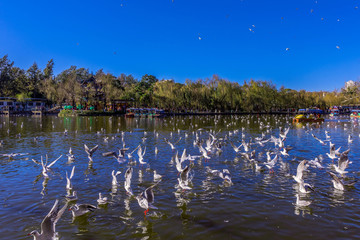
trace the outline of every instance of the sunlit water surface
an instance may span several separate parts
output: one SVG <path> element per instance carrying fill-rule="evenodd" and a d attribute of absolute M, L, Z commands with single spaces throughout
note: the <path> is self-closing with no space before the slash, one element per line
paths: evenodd
<path fill-rule="evenodd" d="M 61 200 L 61 207 L 65 202 L 66 170 L 69 174 L 73 166 L 77 166 L 72 181 L 79 198 L 77 202 L 96 205 L 99 191 L 112 201 L 104 208 L 99 208 L 92 214 L 73 220 L 71 212 L 66 211 L 55 227 L 61 239 L 232 239 L 351 239 L 360 238 L 360 207 L 358 183 L 342 192 L 334 190 L 329 174 L 331 161 L 326 155 L 330 145 L 323 145 L 313 138 L 310 132 L 325 141 L 325 130 L 329 131 L 333 143 L 343 151 L 350 148 L 349 158 L 352 162 L 348 169 L 347 179 L 354 180 L 358 178 L 359 160 L 359 125 L 348 117 L 326 120 L 324 124 L 299 126 L 291 124 L 291 116 L 198 116 L 170 117 L 162 119 L 127 119 L 123 117 L 85 117 L 61 118 L 53 116 L 35 117 L 0 117 L 0 140 L 4 140 L 0 153 L 30 153 L 10 160 L 0 156 L 0 205 L 1 239 L 32 239 L 27 234 L 35 229 L 40 230 L 40 225 L 56 199 Z M 222 138 L 231 139 L 236 145 L 240 145 L 243 135 L 246 143 L 265 132 L 268 139 L 272 135 L 279 137 L 279 127 L 291 127 L 284 144 L 294 147 L 276 166 L 273 174 L 268 171 L 256 172 L 253 165 L 233 150 L 228 140 Z M 148 164 L 143 166 L 139 164 L 133 165 L 132 187 L 134 194 L 138 194 L 153 184 L 153 169 L 163 176 L 162 181 L 154 189 L 156 210 L 150 209 L 146 218 L 136 199 L 128 196 L 124 189 L 124 173 L 129 166 L 128 162 L 120 164 L 113 157 L 103 157 L 102 153 L 122 148 L 121 134 L 123 130 L 126 146 L 132 151 L 140 144 L 147 149 L 144 159 Z M 196 160 L 192 169 L 194 176 L 191 190 L 181 191 L 177 185 L 178 174 L 173 160 L 178 150 L 180 156 L 185 147 L 190 155 L 200 155 L 198 148 L 193 145 L 195 130 L 199 129 L 200 139 L 207 140 L 210 129 L 220 133 L 215 136 L 223 142 L 221 155 L 209 154 L 212 159 L 206 160 L 202 158 Z M 325 169 L 308 168 L 304 175 L 305 182 L 314 185 L 315 192 L 301 195 L 301 199 L 313 202 L 307 207 L 296 207 L 297 186 L 291 175 L 295 175 L 298 163 L 304 159 L 313 159 L 321 154 L 324 158 L 323 163 Z M 50 162 L 63 154 L 61 159 L 54 165 L 48 181 L 44 181 L 41 166 L 34 163 L 31 159 L 39 160 L 47 154 Z M 233 185 L 226 184 L 222 179 L 209 175 L 206 171 L 207 166 L 213 169 L 228 169 L 231 174 Z M 271 141 L 262 146 L 252 145 L 256 152 L 256 161 L 265 162 L 267 150 L 278 151 Z M 84 150 L 84 143 L 91 147 L 99 145 L 91 166 Z M 111 170 L 122 171 L 118 177 L 119 185 L 116 189 L 111 186 Z M 174 151 L 164 142 L 164 137 L 174 142 L 181 138 Z M 68 162 L 66 155 L 71 146 L 75 156 L 75 162 Z M 353 143 L 348 143 L 349 133 L 353 138 Z M 155 155 L 155 147 L 159 148 L 159 153 Z M 148 134 L 143 142 L 144 132 Z M 133 160 L 138 161 L 135 152 Z M 64 134 L 66 128 L 69 134 Z"/>

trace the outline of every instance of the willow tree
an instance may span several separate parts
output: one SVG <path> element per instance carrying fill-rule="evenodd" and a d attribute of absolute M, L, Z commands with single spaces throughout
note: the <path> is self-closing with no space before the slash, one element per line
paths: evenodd
<path fill-rule="evenodd" d="M 105 106 L 107 103 L 111 103 L 114 100 L 122 98 L 122 96 L 124 91 L 121 85 L 121 84 L 118 83 L 118 79 L 113 75 L 109 73 L 104 73 L 102 69 L 100 69 L 95 75 L 95 81 L 97 86 L 99 90 L 99 95 L 102 96 L 102 100 Z"/>

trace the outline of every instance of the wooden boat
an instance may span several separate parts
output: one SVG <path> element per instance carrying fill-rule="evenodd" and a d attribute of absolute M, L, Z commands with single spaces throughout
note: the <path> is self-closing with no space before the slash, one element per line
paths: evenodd
<path fill-rule="evenodd" d="M 319 122 L 324 122 L 324 118 L 319 115 L 323 113 L 323 111 L 322 110 L 316 109 L 300 109 L 298 112 L 300 113 L 293 118 L 293 123 L 300 123 L 305 122 L 303 123 L 312 122 L 314 123 Z"/>
<path fill-rule="evenodd" d="M 310 122 L 323 122 L 324 120 L 324 118 L 320 117 L 310 116 L 312 115 L 307 116 L 302 114 L 300 114 L 296 115 L 293 119 L 293 123 Z"/>

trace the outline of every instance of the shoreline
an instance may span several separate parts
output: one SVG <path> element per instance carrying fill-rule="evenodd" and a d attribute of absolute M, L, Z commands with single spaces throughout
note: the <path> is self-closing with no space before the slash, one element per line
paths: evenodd
<path fill-rule="evenodd" d="M 44 111 L 40 113 L 36 114 L 32 112 L 12 112 L 6 113 L 0 112 L 0 115 L 7 116 L 35 116 L 52 115 L 56 115 L 60 117 L 66 117 L 89 116 L 125 116 L 125 112 L 114 112 L 110 111 L 106 112 L 102 111 L 93 111 L 67 110 L 63 110 L 59 112 L 48 112 Z M 297 112 L 277 111 L 272 112 L 166 112 L 160 117 L 175 116 L 203 116 L 210 115 L 208 116 L 221 115 L 294 115 L 298 114 Z M 147 116 L 143 117 L 131 117 L 134 118 L 148 118 Z M 330 113 L 324 113 L 324 115 L 328 115 Z M 343 115 L 348 115 L 347 113 Z M 157 116 L 153 118 L 158 118 Z"/>

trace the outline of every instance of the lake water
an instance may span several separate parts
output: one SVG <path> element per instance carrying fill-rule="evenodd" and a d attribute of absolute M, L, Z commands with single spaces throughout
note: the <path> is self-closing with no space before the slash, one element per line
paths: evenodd
<path fill-rule="evenodd" d="M 325 130 L 329 131 L 331 142 L 344 151 L 350 148 L 349 158 L 353 163 L 349 165 L 346 179 L 351 181 L 359 178 L 359 124 L 348 117 L 327 120 L 323 124 L 299 126 L 291 124 L 291 116 L 246 116 L 183 116 L 158 119 L 127 119 L 123 117 L 85 117 L 61 118 L 53 116 L 35 117 L 0 117 L 0 140 L 4 140 L 0 153 L 29 153 L 15 158 L 0 157 L 0 233 L 1 239 L 32 239 L 27 234 L 33 230 L 40 230 L 40 224 L 58 198 L 63 206 L 66 193 L 66 171 L 70 174 L 72 166 L 76 166 L 72 183 L 78 194 L 78 203 L 87 203 L 97 205 L 99 191 L 111 201 L 106 207 L 97 209 L 89 215 L 73 219 L 70 211 L 66 211 L 55 227 L 61 239 L 270 239 L 360 239 L 360 218 L 359 183 L 342 191 L 334 190 L 328 171 L 334 171 L 330 166 L 332 160 L 325 155 L 329 152 L 329 145 L 322 145 L 312 137 L 311 133 L 325 141 Z M 277 163 L 273 173 L 268 170 L 256 172 L 253 164 L 234 151 L 227 139 L 239 146 L 243 138 L 247 142 L 265 133 L 265 139 L 279 135 L 279 127 L 291 127 L 284 144 L 294 148 Z M 144 158 L 148 165 L 133 164 L 132 191 L 137 195 L 153 184 L 153 169 L 162 175 L 162 180 L 154 189 L 156 209 L 151 209 L 146 216 L 135 198 L 128 195 L 124 189 L 124 174 L 128 166 L 128 161 L 120 164 L 113 157 L 103 157 L 102 153 L 119 149 L 123 144 L 121 136 L 123 130 L 126 146 L 132 151 L 140 144 L 147 149 Z M 210 159 L 199 158 L 194 161 L 193 170 L 192 190 L 181 191 L 177 185 L 178 173 L 173 160 L 178 150 L 180 157 L 184 147 L 190 155 L 200 155 L 198 147 L 194 146 L 195 133 L 200 128 L 199 139 L 209 139 L 209 131 L 216 130 L 218 141 L 222 143 L 222 154 L 209 153 Z M 323 169 L 309 167 L 304 174 L 304 181 L 314 186 L 315 191 L 308 194 L 301 194 L 299 198 L 312 202 L 308 207 L 296 206 L 297 185 L 291 176 L 296 174 L 297 166 L 302 159 L 310 160 L 323 154 Z M 48 181 L 44 181 L 41 166 L 34 163 L 31 159 L 39 160 L 47 154 L 49 162 L 63 155 L 53 166 Z M 266 151 L 279 151 L 271 141 L 262 147 L 257 144 L 251 146 L 252 150 L 256 150 L 256 160 L 266 162 Z M 220 178 L 207 173 L 206 167 L 219 170 L 229 169 L 233 184 L 228 184 Z M 84 150 L 84 143 L 90 147 L 100 145 L 93 157 L 93 164 L 89 164 L 89 160 Z M 112 187 L 111 170 L 122 171 L 118 177 L 119 185 L 117 189 Z M 76 159 L 69 163 L 66 155 L 71 146 Z M 164 141 L 164 137 L 174 143 L 181 137 L 174 150 Z M 348 143 L 349 133 L 353 138 L 353 143 Z M 138 156 L 135 152 L 133 160 L 137 161 Z M 155 155 L 156 146 L 160 151 Z M 182 166 L 189 165 L 187 160 Z M 65 128 L 69 134 L 64 134 Z"/>

